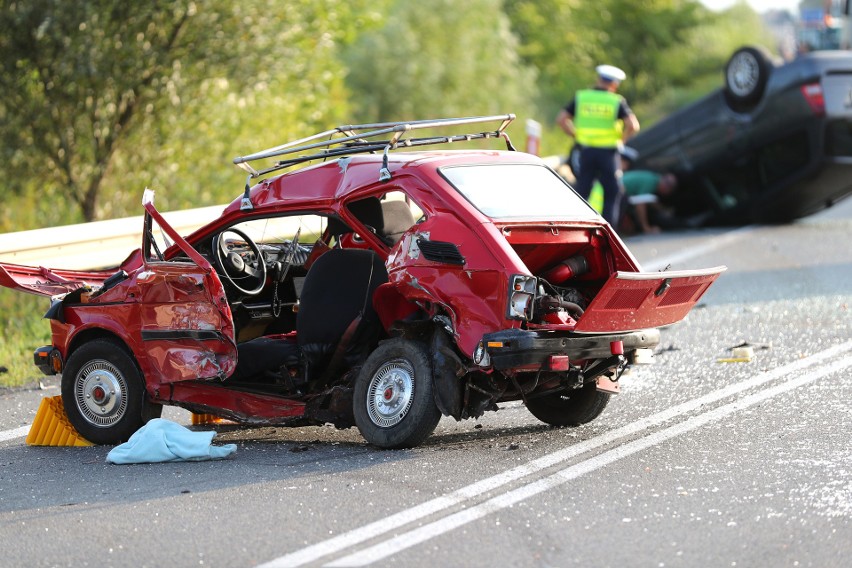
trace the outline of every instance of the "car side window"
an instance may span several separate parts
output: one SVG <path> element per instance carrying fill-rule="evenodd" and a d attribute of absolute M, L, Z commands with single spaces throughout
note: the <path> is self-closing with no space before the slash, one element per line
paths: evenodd
<path fill-rule="evenodd" d="M 265 262 L 270 263 L 282 261 L 289 265 L 308 267 L 314 254 L 319 254 L 328 247 L 317 247 L 323 240 L 323 234 L 329 224 L 329 218 L 314 214 L 306 214 L 254 219 L 239 223 L 230 228 L 240 231 L 258 246 Z M 228 250 L 241 250 L 245 252 L 247 248 L 246 243 L 230 234 L 231 240 L 221 244 Z"/>
<path fill-rule="evenodd" d="M 388 246 L 392 246 L 399 241 L 404 233 L 424 216 L 423 210 L 405 193 L 395 189 L 380 196 L 373 196 L 353 201 L 347 205 L 348 211 L 384 241 Z"/>
<path fill-rule="evenodd" d="M 260 218 L 242 222 L 233 227 L 243 232 L 259 245 L 266 245 L 273 248 L 291 242 L 298 235 L 298 242 L 309 244 L 320 238 L 328 220 L 320 215 L 302 215 Z"/>

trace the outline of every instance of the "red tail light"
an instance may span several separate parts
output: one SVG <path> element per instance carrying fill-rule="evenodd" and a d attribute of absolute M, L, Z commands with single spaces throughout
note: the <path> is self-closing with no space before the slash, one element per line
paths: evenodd
<path fill-rule="evenodd" d="M 568 356 L 562 355 L 551 355 L 549 358 L 549 369 L 555 371 L 566 371 L 570 369 L 570 361 Z"/>
<path fill-rule="evenodd" d="M 825 116 L 825 104 L 823 90 L 820 83 L 813 83 L 801 86 L 801 91 L 814 114 L 818 116 Z"/>

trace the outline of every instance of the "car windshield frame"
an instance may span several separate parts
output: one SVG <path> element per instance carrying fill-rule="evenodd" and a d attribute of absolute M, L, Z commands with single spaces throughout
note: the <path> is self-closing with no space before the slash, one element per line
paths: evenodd
<path fill-rule="evenodd" d="M 440 175 L 483 215 L 495 220 L 506 221 L 526 219 L 567 219 L 600 220 L 597 212 L 571 188 L 565 180 L 545 165 L 526 163 L 485 163 L 446 166 L 439 168 Z"/>

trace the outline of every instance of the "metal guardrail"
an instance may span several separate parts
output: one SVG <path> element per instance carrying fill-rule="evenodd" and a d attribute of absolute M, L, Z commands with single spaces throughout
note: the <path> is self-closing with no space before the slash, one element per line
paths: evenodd
<path fill-rule="evenodd" d="M 134 250 L 142 245 L 143 216 L 134 217 L 0 234 L 0 261 L 14 264 L 85 270 L 117 266 Z M 164 217 L 180 234 L 187 235 L 221 215 L 225 204 L 203 208 L 165 213 Z"/>

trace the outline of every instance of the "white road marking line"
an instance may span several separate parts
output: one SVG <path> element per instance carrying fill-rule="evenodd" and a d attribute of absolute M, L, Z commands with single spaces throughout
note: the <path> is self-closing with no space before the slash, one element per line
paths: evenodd
<path fill-rule="evenodd" d="M 726 417 L 738 411 L 755 405 L 836 372 L 852 367 L 852 358 L 847 357 L 820 368 L 810 375 L 801 375 L 775 386 L 729 403 L 620 446 L 531 483 L 492 498 L 482 503 L 394 537 L 388 540 L 324 565 L 329 568 L 338 568 L 364 566 L 381 560 L 492 513 L 506 508 L 641 451 L 657 445 Z"/>
<path fill-rule="evenodd" d="M 810 356 L 726 387 L 590 439 L 573 445 L 499 474 L 484 479 L 450 493 L 304 548 L 262 564 L 258 568 L 296 567 L 341 551 L 418 520 L 468 501 L 475 497 L 587 452 L 604 446 L 624 437 L 631 436 L 682 415 L 693 412 L 701 407 L 780 378 L 794 374 L 829 358 L 852 350 L 852 341 L 848 341 Z"/>
<path fill-rule="evenodd" d="M 674 265 L 720 248 L 738 240 L 746 234 L 756 229 L 755 225 L 750 225 L 729 231 L 714 237 L 708 239 L 701 244 L 668 256 L 653 260 L 646 263 L 640 263 L 642 270 L 648 272 L 660 271 L 664 269 L 669 265 Z"/>
<path fill-rule="evenodd" d="M 1 442 L 27 436 L 30 430 L 30 426 L 24 426 L 12 430 L 0 431 L 0 442 Z"/>

